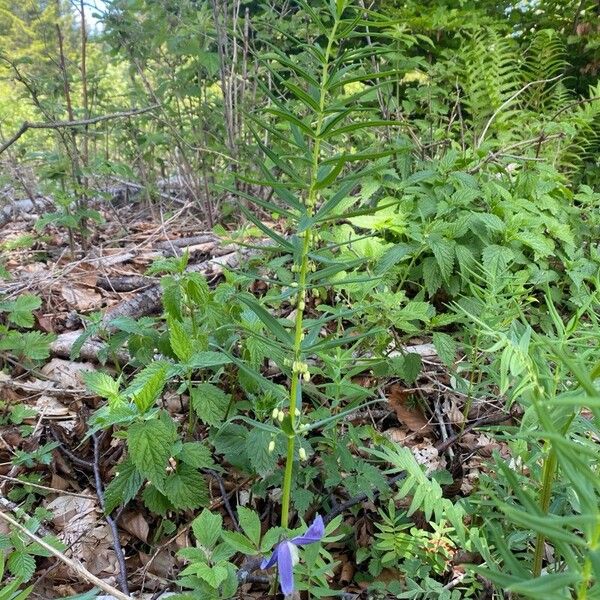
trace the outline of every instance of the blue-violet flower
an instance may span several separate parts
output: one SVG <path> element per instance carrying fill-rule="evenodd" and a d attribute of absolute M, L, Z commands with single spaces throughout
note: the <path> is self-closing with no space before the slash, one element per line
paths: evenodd
<path fill-rule="evenodd" d="M 317 515 L 313 522 L 303 535 L 297 536 L 289 540 L 282 540 L 275 548 L 273 553 L 269 559 L 264 559 L 261 565 L 261 569 L 267 569 L 277 563 L 281 590 L 285 597 L 292 594 L 294 590 L 294 566 L 299 562 L 298 547 L 314 543 L 319 541 L 323 538 L 325 531 L 323 519 L 320 515 Z"/>

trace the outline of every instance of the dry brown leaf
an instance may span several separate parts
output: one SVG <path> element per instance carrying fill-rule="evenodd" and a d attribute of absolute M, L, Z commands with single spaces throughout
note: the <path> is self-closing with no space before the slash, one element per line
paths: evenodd
<path fill-rule="evenodd" d="M 42 395 L 36 400 L 35 407 L 39 414 L 45 418 L 54 419 L 63 419 L 68 416 L 74 417 L 75 415 L 71 413 L 67 407 L 63 405 L 60 401 L 53 397 L 45 395 Z"/>
<path fill-rule="evenodd" d="M 391 387 L 388 397 L 388 401 L 394 410 L 401 424 L 405 425 L 412 431 L 416 433 L 425 434 L 430 433 L 432 429 L 431 425 L 423 414 L 419 407 L 413 404 L 410 399 L 410 395 L 397 384 Z"/>
<path fill-rule="evenodd" d="M 69 536 L 73 535 L 75 537 L 71 541 L 75 541 L 79 534 L 96 521 L 96 516 L 97 503 L 94 499 L 77 497 L 69 495 L 57 497 L 47 505 L 48 510 L 52 511 L 53 516 L 51 521 L 58 531 L 64 532 Z"/>
<path fill-rule="evenodd" d="M 403 444 L 406 440 L 409 435 L 405 429 L 399 428 L 391 428 L 385 431 L 384 434 L 387 438 L 396 443 Z"/>
<path fill-rule="evenodd" d="M 147 572 L 165 579 L 172 577 L 177 561 L 175 554 L 178 549 L 171 544 L 166 548 L 161 548 L 156 556 L 140 552 L 139 553 L 139 557 L 142 564 L 147 567 Z"/>
<path fill-rule="evenodd" d="M 417 462 L 426 467 L 426 472 L 430 473 L 444 468 L 443 460 L 438 451 L 434 446 L 432 440 L 426 438 L 422 443 L 416 444 L 410 448 Z"/>
<path fill-rule="evenodd" d="M 84 387 L 82 376 L 84 372 L 94 371 L 95 367 L 90 363 L 83 363 L 65 360 L 54 357 L 51 361 L 42 367 L 41 372 L 50 379 L 58 384 L 62 388 L 80 388 Z"/>
<path fill-rule="evenodd" d="M 144 542 L 147 542 L 149 531 L 149 524 L 140 512 L 126 512 L 119 521 L 119 524 L 129 533 Z"/>
<path fill-rule="evenodd" d="M 118 571 L 118 564 L 113 547 L 113 542 L 110 529 L 105 523 L 99 523 L 101 516 L 97 500 L 90 498 L 85 498 L 70 496 L 59 496 L 46 506 L 53 514 L 53 523 L 58 533 L 59 539 L 69 547 L 73 553 L 88 571 L 101 578 L 115 582 Z M 56 570 L 52 570 L 52 578 L 58 580 L 70 577 L 67 566 L 59 565 Z M 89 490 L 83 490 L 87 493 L 92 494 Z"/>
<path fill-rule="evenodd" d="M 61 291 L 61 295 L 66 302 L 72 307 L 80 311 L 84 311 L 100 307 L 102 298 L 99 294 L 81 286 L 75 286 L 63 285 Z"/>
<path fill-rule="evenodd" d="M 52 317 L 46 315 L 36 314 L 36 318 L 39 326 L 41 330 L 47 333 L 55 333 L 54 321 Z"/>
<path fill-rule="evenodd" d="M 338 575 L 337 580 L 340 584 L 346 585 L 353 581 L 355 570 L 355 566 L 352 560 L 349 559 L 347 555 L 342 555 L 338 557 L 341 564 L 341 568 Z"/>

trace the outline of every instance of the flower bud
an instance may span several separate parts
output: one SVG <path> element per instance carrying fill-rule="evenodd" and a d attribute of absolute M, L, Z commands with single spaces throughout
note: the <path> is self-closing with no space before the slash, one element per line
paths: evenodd
<path fill-rule="evenodd" d="M 278 408 L 274 408 L 272 412 L 272 417 L 275 421 L 278 418 L 279 410 Z"/>
<path fill-rule="evenodd" d="M 278 413 L 277 418 L 279 422 L 283 422 L 283 421 L 285 417 L 285 413 L 281 410 L 279 410 Z"/>
<path fill-rule="evenodd" d="M 306 450 L 302 447 L 298 450 L 300 460 L 305 461 L 307 458 Z"/>
<path fill-rule="evenodd" d="M 275 447 L 275 442 L 276 441 L 272 440 L 269 442 L 268 449 L 269 454 L 270 454 L 274 451 Z"/>
<path fill-rule="evenodd" d="M 309 371 L 305 371 L 302 375 L 303 379 L 305 382 L 309 382 L 310 380 L 310 373 Z"/>
<path fill-rule="evenodd" d="M 299 409 L 297 407 L 295 410 L 295 416 L 298 417 L 302 414 L 301 413 Z"/>

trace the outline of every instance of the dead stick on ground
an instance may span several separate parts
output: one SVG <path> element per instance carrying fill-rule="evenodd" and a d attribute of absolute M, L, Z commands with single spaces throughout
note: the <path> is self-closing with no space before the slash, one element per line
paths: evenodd
<path fill-rule="evenodd" d="M 131 596 L 126 595 L 119 590 L 108 584 L 88 571 L 79 563 L 67 557 L 61 552 L 30 531 L 16 520 L 5 512 L 0 510 L 0 519 L 4 521 L 21 532 L 23 534 L 53 555 L 78 574 L 84 580 L 111 595 L 118 600 L 131 600 Z"/>
<path fill-rule="evenodd" d="M 121 590 L 128 595 L 129 591 L 124 553 L 120 541 L 118 527 L 115 519 L 112 518 L 110 514 L 105 514 L 105 518 L 110 528 L 113 539 L 113 545 L 119 568 L 118 580 Z M 105 511 L 105 501 L 104 490 L 100 470 L 100 448 L 105 432 L 100 437 L 95 434 L 92 435 L 94 450 L 94 457 L 93 468 L 96 487 L 96 491 L 102 510 Z"/>

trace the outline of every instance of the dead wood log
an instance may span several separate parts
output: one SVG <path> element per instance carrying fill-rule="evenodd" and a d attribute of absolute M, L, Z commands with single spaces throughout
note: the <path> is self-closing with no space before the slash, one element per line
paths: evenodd
<path fill-rule="evenodd" d="M 0 209 L 0 227 L 2 227 L 18 217 L 20 215 L 31 215 L 40 213 L 50 209 L 53 206 L 52 201 L 47 198 L 36 198 L 35 201 L 28 199 L 13 201 Z"/>
<path fill-rule="evenodd" d="M 157 282 L 156 278 L 138 275 L 140 276 L 124 276 L 116 277 L 100 276 L 96 281 L 96 286 L 107 291 L 122 292 L 126 292 L 143 289 L 156 284 Z"/>
<path fill-rule="evenodd" d="M 159 284 L 154 284 L 143 292 L 109 310 L 103 317 L 103 324 L 109 331 L 111 321 L 118 317 L 125 316 L 135 318 L 154 313 L 160 309 L 162 290 Z M 259 255 L 261 249 L 251 248 L 240 248 L 235 251 L 203 261 L 188 267 L 187 271 L 201 273 L 205 275 L 216 276 L 221 275 L 225 269 L 238 267 L 252 257 Z"/>
<path fill-rule="evenodd" d="M 169 250 L 173 248 L 182 248 L 213 242 L 218 242 L 219 238 L 211 233 L 194 236 L 162 241 L 155 244 L 155 248 L 165 250 Z"/>
<path fill-rule="evenodd" d="M 107 312 L 103 319 L 103 325 L 109 331 L 115 331 L 110 322 L 116 318 L 124 316 L 135 318 L 154 313 L 159 311 L 161 304 L 162 288 L 152 278 L 134 277 L 144 283 L 149 280 L 152 285 L 132 298 L 123 302 Z M 269 245 L 269 241 L 263 241 L 252 247 L 236 247 L 236 250 L 189 266 L 187 271 L 201 273 L 207 276 L 216 277 L 222 274 L 224 270 L 238 268 L 252 258 L 259 256 Z M 81 329 L 60 334 L 50 346 L 52 355 L 69 358 L 74 343 L 83 332 Z M 79 355 L 82 360 L 98 361 L 98 357 L 106 348 L 106 343 L 95 338 L 89 338 L 83 345 Z M 117 352 L 117 359 L 124 364 L 131 358 L 124 349 Z"/>
<path fill-rule="evenodd" d="M 55 341 L 50 344 L 50 351 L 55 356 L 66 358 L 70 358 L 71 351 L 76 341 L 83 332 L 82 330 L 68 332 L 58 335 Z M 79 354 L 79 359 L 98 362 L 100 354 L 106 350 L 106 343 L 96 338 L 90 338 L 84 342 Z M 122 363 L 128 362 L 130 358 L 128 353 L 124 350 L 118 350 L 115 357 Z"/>

